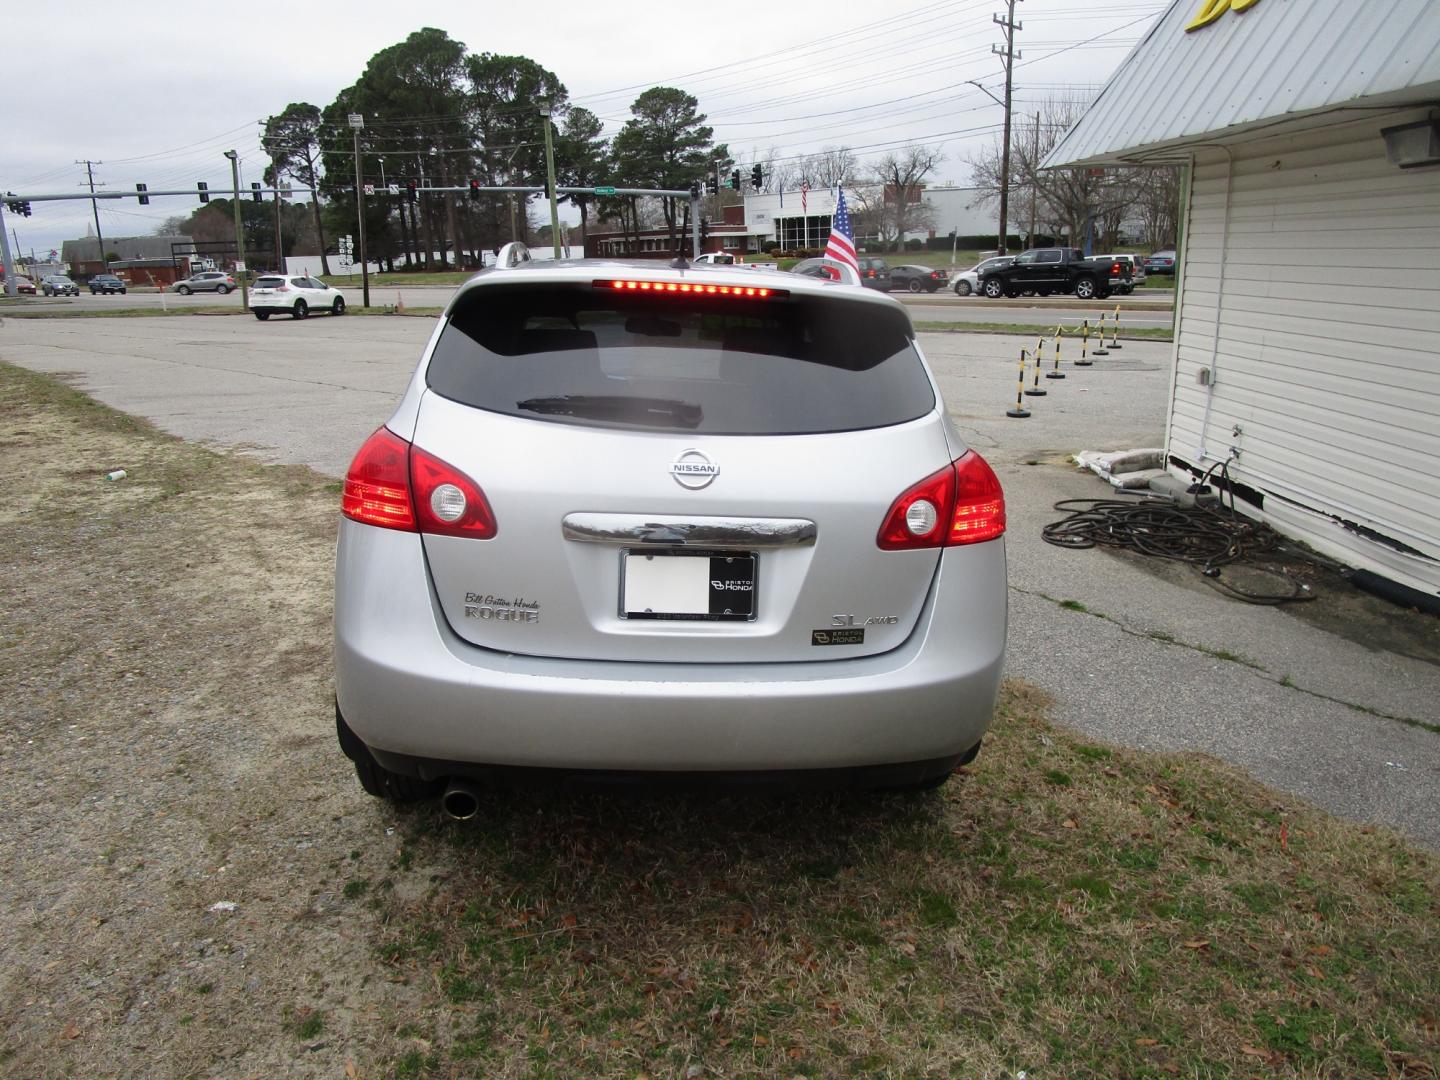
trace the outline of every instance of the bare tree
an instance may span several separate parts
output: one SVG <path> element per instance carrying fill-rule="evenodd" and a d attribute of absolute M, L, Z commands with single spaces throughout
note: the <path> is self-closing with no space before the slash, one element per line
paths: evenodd
<path fill-rule="evenodd" d="M 945 159 L 937 150 L 913 143 L 902 150 L 884 155 L 875 166 L 876 177 L 882 187 L 882 197 L 890 218 L 889 239 L 898 247 L 906 232 L 924 226 L 925 210 L 923 199 L 923 181 Z"/>
<path fill-rule="evenodd" d="M 1055 235 L 1067 233 L 1073 242 L 1084 235 L 1087 225 L 1093 221 L 1101 247 L 1113 246 L 1124 223 L 1138 213 L 1151 237 L 1173 231 L 1178 189 L 1173 168 L 1066 168 L 1042 170 L 1041 165 L 1062 136 L 1081 116 L 1090 103 L 1084 94 L 1053 95 L 1040 107 L 1038 122 L 1031 129 L 1021 124 L 1011 148 L 1011 191 L 1020 196 L 1011 200 L 1007 231 L 1027 232 L 1031 200 L 1035 203 L 1034 219 L 1041 228 Z M 982 190 L 981 201 L 998 202 L 1002 148 L 997 141 L 970 159 L 973 183 Z"/>
<path fill-rule="evenodd" d="M 801 174 L 813 188 L 833 188 L 841 186 L 849 187 L 855 182 L 858 164 L 854 154 L 848 147 L 826 147 L 817 153 L 805 156 L 799 163 Z"/>

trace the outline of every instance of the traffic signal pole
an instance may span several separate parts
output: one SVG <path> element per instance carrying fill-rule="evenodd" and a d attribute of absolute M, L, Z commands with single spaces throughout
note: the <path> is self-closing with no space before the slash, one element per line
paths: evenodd
<path fill-rule="evenodd" d="M 12 259 L 12 255 L 4 221 L 4 208 L 0 205 L 0 259 L 2 259 L 5 272 L 4 293 L 7 297 L 14 297 L 16 293 L 15 279 L 17 275 Z"/>

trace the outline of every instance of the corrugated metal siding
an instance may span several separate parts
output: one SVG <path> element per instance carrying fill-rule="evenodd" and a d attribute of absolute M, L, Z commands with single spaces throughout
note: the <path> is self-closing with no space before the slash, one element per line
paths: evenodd
<path fill-rule="evenodd" d="M 1245 13 L 1228 12 L 1211 25 L 1187 34 L 1184 29 L 1199 9 L 1200 0 L 1175 0 L 1114 74 L 1093 105 L 1047 157 L 1046 166 L 1141 157 L 1160 148 L 1281 117 L 1342 106 L 1364 97 L 1413 91 L 1411 104 L 1434 94 L 1440 81 L 1440 4 L 1433 0 L 1261 0 Z"/>
<path fill-rule="evenodd" d="M 1240 448 L 1232 473 L 1238 480 L 1317 513 L 1303 538 L 1324 550 L 1339 551 L 1328 514 L 1352 521 L 1440 559 L 1440 169 L 1399 170 L 1387 162 L 1378 129 L 1422 114 L 1380 114 L 1320 132 L 1251 144 L 1235 152 L 1227 236 L 1225 224 L 1227 161 L 1223 153 L 1204 150 L 1195 165 L 1182 281 L 1174 390 L 1167 436 L 1170 453 L 1203 468 Z M 1384 564 L 1378 571 L 1440 593 L 1440 564 L 1379 554 L 1376 544 L 1345 536 L 1343 547 Z M 1214 364 L 1214 390 L 1197 385 L 1197 371 Z"/>

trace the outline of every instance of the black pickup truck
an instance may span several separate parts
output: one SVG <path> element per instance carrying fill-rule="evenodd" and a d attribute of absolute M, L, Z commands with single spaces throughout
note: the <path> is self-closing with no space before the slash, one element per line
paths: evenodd
<path fill-rule="evenodd" d="M 989 298 L 1020 296 L 1024 292 L 1044 296 L 1060 293 L 1073 294 L 1081 299 L 1105 298 L 1118 288 L 1132 284 L 1131 268 L 1124 260 L 1085 258 L 1081 250 L 1073 248 L 1041 248 L 1024 251 L 1009 265 L 990 270 L 979 282 L 980 291 Z"/>

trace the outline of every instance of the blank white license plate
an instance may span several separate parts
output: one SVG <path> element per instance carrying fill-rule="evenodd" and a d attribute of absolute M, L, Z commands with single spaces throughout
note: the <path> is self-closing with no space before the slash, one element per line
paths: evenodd
<path fill-rule="evenodd" d="M 628 550 L 622 553 L 621 616 L 628 619 L 715 621 L 748 621 L 754 618 L 756 558 L 753 552 L 731 552 L 684 550 L 640 553 Z"/>

